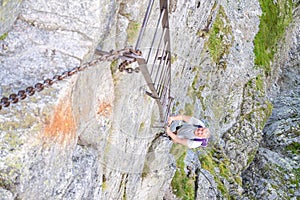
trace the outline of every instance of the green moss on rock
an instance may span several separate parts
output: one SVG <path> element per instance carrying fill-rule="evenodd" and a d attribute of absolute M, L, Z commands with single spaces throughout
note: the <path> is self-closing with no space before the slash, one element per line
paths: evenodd
<path fill-rule="evenodd" d="M 171 58 L 171 64 L 174 64 L 178 59 L 177 55 L 172 55 Z"/>
<path fill-rule="evenodd" d="M 184 200 L 194 200 L 195 196 L 195 178 L 191 178 L 187 177 L 187 175 L 184 170 L 185 166 L 184 160 L 186 156 L 187 150 L 188 149 L 180 145 L 173 145 L 173 148 L 171 152 L 176 155 L 174 156 L 177 157 L 179 152 L 179 156 L 176 162 L 176 167 L 177 169 L 171 183 L 173 190 L 177 197 L 178 197 Z"/>
<path fill-rule="evenodd" d="M 221 193 L 224 199 L 230 199 L 234 198 L 231 194 L 230 192 L 231 188 L 228 188 L 226 184 L 224 184 L 225 179 L 231 185 L 237 185 L 242 186 L 242 181 L 241 177 L 232 173 L 229 166 L 230 166 L 230 162 L 228 158 L 222 150 L 214 147 L 208 147 L 210 148 L 206 148 L 206 153 L 204 154 L 200 154 L 199 159 L 201 163 L 202 168 L 208 171 L 212 174 L 217 185 L 217 188 Z"/>
<path fill-rule="evenodd" d="M 145 122 L 141 122 L 139 128 L 139 133 L 141 133 L 145 128 Z"/>
<path fill-rule="evenodd" d="M 185 106 L 185 114 L 191 116 L 193 116 L 194 112 L 194 106 L 195 105 L 191 104 L 186 103 Z"/>
<path fill-rule="evenodd" d="M 224 9 L 221 5 L 213 25 L 210 31 L 209 32 L 209 37 L 207 46 L 214 62 L 218 64 L 220 60 L 225 54 L 229 54 L 229 51 L 232 46 L 233 42 L 233 37 L 232 28 L 230 25 L 229 20 Z"/>
<path fill-rule="evenodd" d="M 201 164 L 202 168 L 210 172 L 210 173 L 214 178 L 215 181 L 217 185 L 217 188 L 221 193 L 223 197 L 228 197 L 226 198 L 227 200 L 229 196 L 229 192 L 228 190 L 225 186 L 222 181 L 222 176 L 219 175 L 216 171 L 216 169 L 219 169 L 219 164 L 221 163 L 218 163 L 213 159 L 214 149 L 209 149 L 211 150 L 206 152 L 208 153 L 204 155 L 200 155 L 199 159 L 200 159 Z M 223 176 L 224 176 L 224 172 L 226 171 L 224 168 L 225 167 L 223 164 L 223 169 L 222 172 Z M 228 177 L 227 173 L 225 176 L 228 178 Z M 224 179 L 226 177 L 223 177 Z"/>
<path fill-rule="evenodd" d="M 296 142 L 292 142 L 292 143 L 286 146 L 286 150 L 292 153 L 293 154 L 300 155 L 300 143 Z"/>
<path fill-rule="evenodd" d="M 4 40 L 8 35 L 7 31 L 5 34 L 4 32 L 4 34 L 0 36 L 0 40 Z"/>
<path fill-rule="evenodd" d="M 195 74 L 195 76 L 191 86 L 188 89 L 188 96 L 192 98 L 194 104 L 198 98 L 198 101 L 199 99 L 202 105 L 204 111 L 205 109 L 206 111 L 206 104 L 204 102 L 204 98 L 202 97 L 202 93 L 206 86 L 208 85 L 200 85 L 196 84 L 198 83 L 201 72 L 200 73 L 199 67 L 195 66 L 193 70 L 193 71 Z"/>
<path fill-rule="evenodd" d="M 128 42 L 129 44 L 133 44 L 137 38 L 139 31 L 140 24 L 136 22 L 132 21 L 130 21 L 127 28 L 127 36 Z"/>
<path fill-rule="evenodd" d="M 293 1 L 291 0 L 282 0 L 278 1 L 268 0 L 259 0 L 262 11 L 262 14 L 260 20 L 259 31 L 256 36 L 254 40 L 255 65 L 263 69 L 267 75 L 271 72 L 270 63 L 273 59 L 276 51 L 277 51 L 277 45 L 284 35 L 286 27 L 288 26 L 292 19 Z"/>

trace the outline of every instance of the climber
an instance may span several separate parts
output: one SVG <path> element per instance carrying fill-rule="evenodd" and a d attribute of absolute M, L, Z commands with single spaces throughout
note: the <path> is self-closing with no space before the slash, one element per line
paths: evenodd
<path fill-rule="evenodd" d="M 202 146 L 202 147 L 206 147 L 208 143 L 208 140 L 210 136 L 210 132 L 209 130 L 201 120 L 197 119 L 194 117 L 183 115 L 176 115 L 178 116 L 173 116 L 168 118 L 168 125 L 166 128 L 166 132 L 168 136 L 172 139 L 174 143 L 178 143 L 186 146 L 190 148 L 196 148 Z"/>

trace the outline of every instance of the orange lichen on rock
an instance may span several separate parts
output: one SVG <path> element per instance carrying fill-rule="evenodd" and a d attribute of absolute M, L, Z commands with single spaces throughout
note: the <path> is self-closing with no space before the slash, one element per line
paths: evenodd
<path fill-rule="evenodd" d="M 111 114 L 112 111 L 112 107 L 110 103 L 103 102 L 105 103 L 101 103 L 98 108 L 97 114 L 100 115 L 107 117 Z"/>
<path fill-rule="evenodd" d="M 52 118 L 46 125 L 44 129 L 44 135 L 45 139 L 50 139 L 56 141 L 54 142 L 63 143 L 68 143 L 72 142 L 76 135 L 76 126 L 74 118 L 72 111 L 71 105 L 69 101 L 63 101 L 59 103 L 59 104 L 55 109 L 54 114 Z"/>

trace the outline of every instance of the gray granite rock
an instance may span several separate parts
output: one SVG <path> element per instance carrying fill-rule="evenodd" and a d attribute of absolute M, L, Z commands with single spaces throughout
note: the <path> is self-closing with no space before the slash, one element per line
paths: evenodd
<path fill-rule="evenodd" d="M 275 83 L 269 91 L 269 95 L 274 106 L 273 111 L 264 128 L 263 133 L 263 139 L 253 162 L 243 174 L 243 179 L 245 191 L 245 195 L 251 198 L 264 199 L 299 199 L 299 147 L 300 119 L 299 110 L 300 95 L 299 79 L 300 75 L 299 66 L 299 34 L 300 30 L 298 25 L 299 23 L 299 8 L 295 13 L 294 21 L 289 28 L 285 39 L 285 43 L 281 45 L 280 55 L 274 64 L 274 68 L 281 68 L 277 74 Z"/>
<path fill-rule="evenodd" d="M 157 137 L 162 130 L 152 126 L 159 120 L 157 107 L 154 100 L 145 94 L 147 87 L 141 74 L 125 74 L 117 71 L 118 61 L 100 63 L 81 72 L 11 106 L 0 110 L 0 197 L 6 199 L 161 199 L 173 196 L 170 191 L 170 185 L 176 169 L 175 162 L 179 155 L 170 155 L 172 143 L 167 137 Z M 196 195 L 197 199 L 212 199 L 225 198 L 219 189 L 220 184 L 235 198 L 249 198 L 255 194 L 259 197 L 273 199 L 287 196 L 285 188 L 277 190 L 274 186 L 280 186 L 288 180 L 297 180 L 297 175 L 293 170 L 298 167 L 299 156 L 289 151 L 282 153 L 286 146 L 299 141 L 297 133 L 299 129 L 299 96 L 299 29 L 295 29 L 287 40 L 280 62 L 274 64 L 274 70 L 272 80 L 263 79 L 262 87 L 268 94 L 255 91 L 256 84 L 254 80 L 262 71 L 254 68 L 253 41 L 258 29 L 261 12 L 259 1 L 203 1 L 171 0 L 169 7 L 172 59 L 172 78 L 171 91 L 175 101 L 172 114 L 183 113 L 193 115 L 205 121 L 211 130 L 214 143 L 220 150 L 224 158 L 228 159 L 230 173 L 239 178 L 243 177 L 245 185 L 239 185 L 233 181 L 220 176 L 221 169 L 215 165 L 215 175 L 203 169 L 195 153 L 191 151 L 185 159 L 186 163 L 198 177 Z M 0 22 L 0 36 L 7 31 L 7 36 L 0 40 L 0 96 L 7 96 L 20 90 L 78 66 L 92 59 L 96 48 L 103 50 L 120 49 L 135 44 L 148 2 L 127 0 L 117 1 L 59 1 L 26 0 L 22 1 L 0 1 L 0 16 L 6 20 Z M 222 57 L 217 60 L 212 57 L 207 47 L 209 35 L 208 31 L 220 16 L 227 31 L 221 33 L 225 49 Z M 155 18 L 150 18 L 140 50 L 147 52 L 151 44 L 151 35 L 157 22 Z M 284 172 L 269 171 L 263 179 L 259 179 L 263 167 L 284 168 Z M 269 98 L 274 105 L 274 111 L 264 130 L 265 122 L 269 116 Z M 295 197 L 300 193 L 297 185 L 290 184 Z M 157 0 L 153 9 L 154 15 L 159 12 Z M 252 179 L 252 172 L 258 173 Z M 288 57 L 287 64 L 281 67 Z M 278 94 L 285 98 L 277 98 Z"/>
<path fill-rule="evenodd" d="M 0 19 L 1 17 L 0 24 L 0 36 L 2 36 L 4 37 L 11 28 L 17 17 L 20 12 L 22 0 L 1 0 L 0 3 Z"/>

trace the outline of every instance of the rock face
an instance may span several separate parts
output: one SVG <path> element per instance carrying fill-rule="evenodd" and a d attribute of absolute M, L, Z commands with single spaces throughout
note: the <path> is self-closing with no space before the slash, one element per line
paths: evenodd
<path fill-rule="evenodd" d="M 176 100 L 171 112 L 193 115 L 204 120 L 209 126 L 213 135 L 212 147 L 202 150 L 182 152 L 170 153 L 172 142 L 166 138 L 156 136 L 163 129 L 153 128 L 159 119 L 158 110 L 154 100 L 145 94 L 147 86 L 141 74 L 125 74 L 116 70 L 120 61 L 102 62 L 53 85 L 36 94 L 6 108 L 2 107 L 0 111 L 0 199 L 169 199 L 176 198 L 169 192 L 172 179 L 179 170 L 176 161 L 184 157 L 185 173 L 194 176 L 194 198 L 202 199 L 256 198 L 260 199 L 299 198 L 299 16 L 299 10 L 295 9 L 293 22 L 272 65 L 272 76 L 265 77 L 263 70 L 255 67 L 254 40 L 259 29 L 261 10 L 259 1 L 225 1 L 201 0 L 197 1 L 173 0 L 169 3 L 169 11 L 172 57 L 172 95 Z M 95 57 L 94 52 L 96 48 L 108 51 L 134 45 L 137 38 L 148 3 L 130 0 L 114 1 L 78 0 L 68 1 L 17 0 L 13 1 L 0 1 L 0 16 L 5 20 L 0 22 L 0 58 L 1 96 L 6 96 L 88 62 Z M 145 37 L 140 50 L 148 50 L 152 38 Z M 146 35 L 154 30 L 156 19 L 150 18 Z M 154 1 L 152 13 L 159 13 L 158 1 Z M 215 40 L 220 45 L 212 48 Z M 271 116 L 272 104 L 274 108 Z"/>
<path fill-rule="evenodd" d="M 0 26 L 0 36 L 1 36 L 7 32 L 9 30 L 16 19 L 20 11 L 21 7 L 22 0 L 1 0 L 0 3 L 0 19 L 1 17 Z"/>
<path fill-rule="evenodd" d="M 280 56 L 274 65 L 280 66 L 281 70 L 274 85 L 268 92 L 274 106 L 273 111 L 264 128 L 263 133 L 263 140 L 260 146 L 253 162 L 244 173 L 245 193 L 249 196 L 255 199 L 294 199 L 299 198 L 300 193 L 299 186 L 299 179 L 300 159 L 299 155 L 300 129 L 300 114 L 299 99 L 300 90 L 299 83 L 300 79 L 299 56 L 300 32 L 299 25 L 299 8 L 295 13 L 294 21 L 288 31 L 285 39 L 285 43 L 281 45 Z"/>

